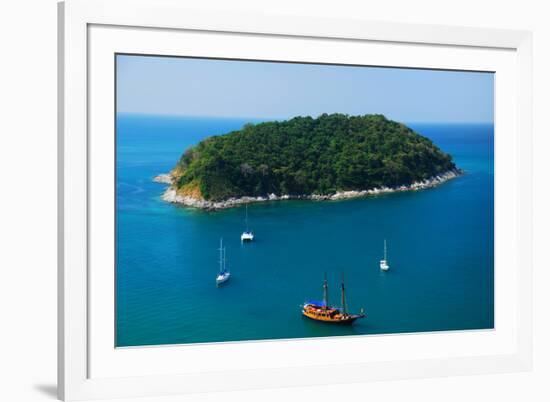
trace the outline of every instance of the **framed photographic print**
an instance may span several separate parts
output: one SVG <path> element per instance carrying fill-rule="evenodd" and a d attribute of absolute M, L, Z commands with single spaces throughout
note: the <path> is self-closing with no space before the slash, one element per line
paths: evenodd
<path fill-rule="evenodd" d="M 351 21 L 326 21 L 295 17 L 217 14 L 184 9 L 177 1 L 71 1 L 59 4 L 60 68 L 59 379 L 60 397 L 67 400 L 227 390 L 525 370 L 531 366 L 531 70 L 531 36 L 528 32 Z"/>

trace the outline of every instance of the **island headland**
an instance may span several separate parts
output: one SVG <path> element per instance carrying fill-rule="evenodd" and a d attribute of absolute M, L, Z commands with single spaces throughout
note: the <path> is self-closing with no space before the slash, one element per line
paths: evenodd
<path fill-rule="evenodd" d="M 324 200 L 340 200 L 401 191 L 419 190 L 434 187 L 463 173 L 454 163 L 451 156 L 441 150 L 430 140 L 403 124 L 387 119 L 382 115 L 351 116 L 342 114 L 323 114 L 317 118 L 307 117 L 296 117 L 289 120 L 246 125 L 240 130 L 217 136 L 210 137 L 187 149 L 170 172 L 156 176 L 153 181 L 169 185 L 162 196 L 165 201 L 208 210 L 229 208 L 246 203 L 295 199 Z"/>

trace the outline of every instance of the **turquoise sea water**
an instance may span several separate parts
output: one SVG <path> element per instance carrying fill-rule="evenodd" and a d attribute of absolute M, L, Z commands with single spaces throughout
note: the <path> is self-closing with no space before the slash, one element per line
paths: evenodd
<path fill-rule="evenodd" d="M 250 228 L 256 233 L 255 243 L 241 245 L 240 235 L 244 228 L 244 208 L 205 212 L 165 203 L 159 198 L 166 186 L 152 182 L 152 178 L 171 169 L 185 148 L 208 136 L 240 128 L 248 119 L 220 119 L 119 115 L 117 119 L 116 330 L 117 346 L 130 346 L 348 335 L 494 328 L 493 214 L 493 125 L 410 124 L 414 129 L 426 136 L 451 155 L 466 174 L 434 189 L 344 201 L 283 201 L 249 205 Z M 367 316 L 350 327 L 332 326 L 302 318 L 299 305 L 308 299 L 321 299 L 324 272 L 329 278 L 329 297 L 334 304 L 340 304 L 339 284 L 341 273 L 345 274 L 349 309 L 356 312 L 363 306 Z M 220 236 L 224 239 L 232 277 L 225 287 L 215 288 Z M 383 252 L 383 238 L 388 240 L 390 271 L 381 273 L 378 264 Z"/>

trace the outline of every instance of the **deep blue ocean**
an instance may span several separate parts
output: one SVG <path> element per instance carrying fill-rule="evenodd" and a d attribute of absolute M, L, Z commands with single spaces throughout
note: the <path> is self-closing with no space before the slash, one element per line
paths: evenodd
<path fill-rule="evenodd" d="M 348 335 L 494 328 L 493 176 L 493 125 L 408 124 L 418 132 L 430 138 L 444 151 L 450 153 L 466 174 L 433 189 L 343 201 L 281 201 L 249 205 L 249 222 L 256 235 L 255 243 L 241 245 L 240 235 L 244 228 L 244 206 L 212 213 L 165 203 L 160 197 L 166 186 L 151 181 L 156 174 L 169 172 L 186 148 L 209 136 L 241 128 L 249 119 L 190 118 L 128 115 L 117 115 L 116 332 L 117 346 L 151 345 Z M 327 272 L 330 302 L 339 305 L 339 279 L 345 274 L 349 309 L 356 313 L 362 306 L 368 316 L 349 327 L 324 324 L 302 318 L 300 306 L 307 299 L 321 299 L 323 274 Z M 227 261 L 232 273 L 230 281 L 220 289 L 215 286 L 220 236 L 227 247 Z M 379 268 L 385 238 L 388 243 L 389 272 L 382 272 Z"/>

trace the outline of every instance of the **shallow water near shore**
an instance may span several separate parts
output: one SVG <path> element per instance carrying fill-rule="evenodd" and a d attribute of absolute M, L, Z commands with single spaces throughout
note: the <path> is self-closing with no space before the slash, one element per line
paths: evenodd
<path fill-rule="evenodd" d="M 153 177 L 172 168 L 185 148 L 208 136 L 238 129 L 249 119 L 218 119 L 120 115 L 117 119 L 117 205 L 116 318 L 117 346 L 130 346 L 368 334 L 493 328 L 493 129 L 491 125 L 410 124 L 415 130 L 431 139 L 441 148 L 452 155 L 456 163 L 466 174 L 432 189 L 341 201 L 277 201 L 249 205 L 249 222 L 257 237 L 253 243 L 242 245 L 239 237 L 244 228 L 244 207 L 208 212 L 166 203 L 160 199 L 166 185 L 152 182 Z M 325 271 L 329 280 L 329 300 L 339 305 L 339 280 L 345 274 L 349 309 L 355 313 L 363 306 L 368 317 L 349 327 L 333 326 L 310 321 L 300 315 L 300 304 L 309 299 L 319 299 L 322 294 L 321 284 Z M 225 286 L 216 289 L 215 280 L 220 236 L 224 239 L 232 277 Z M 382 255 L 384 237 L 388 242 L 389 272 L 381 272 L 378 264 Z"/>

